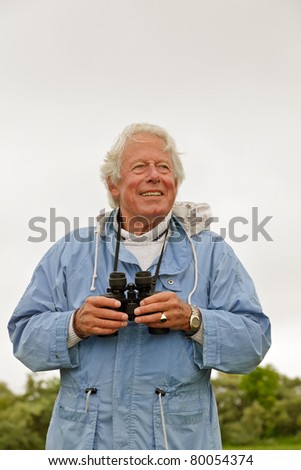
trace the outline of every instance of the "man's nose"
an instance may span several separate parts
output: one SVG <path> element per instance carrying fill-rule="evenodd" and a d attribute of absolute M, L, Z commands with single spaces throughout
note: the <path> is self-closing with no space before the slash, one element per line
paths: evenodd
<path fill-rule="evenodd" d="M 155 180 L 159 181 L 160 179 L 160 174 L 155 164 L 150 162 L 147 168 L 147 179 Z"/>

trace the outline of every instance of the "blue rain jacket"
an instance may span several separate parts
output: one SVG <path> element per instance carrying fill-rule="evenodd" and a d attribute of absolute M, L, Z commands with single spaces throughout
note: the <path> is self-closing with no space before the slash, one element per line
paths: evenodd
<path fill-rule="evenodd" d="M 229 245 L 214 232 L 204 231 L 189 238 L 182 224 L 173 216 L 171 220 L 172 235 L 166 245 L 156 289 L 173 291 L 186 302 L 193 287 L 197 269 L 198 281 L 191 301 L 201 309 L 204 331 L 203 346 L 180 331 L 170 331 L 168 335 L 156 336 L 149 334 L 148 327 L 131 322 L 114 337 L 90 337 L 67 349 L 67 340 L 69 319 L 74 310 L 80 306 L 91 293 L 90 288 L 94 269 L 95 233 L 91 228 L 77 230 L 51 247 L 37 267 L 29 285 L 12 316 L 8 326 L 16 357 L 32 371 L 60 369 L 61 381 L 60 389 L 54 408 L 47 436 L 46 449 L 165 449 L 165 443 L 157 388 L 163 390 L 162 402 L 169 449 L 222 449 L 217 410 L 210 379 L 212 369 L 228 373 L 246 374 L 253 370 L 263 359 L 270 346 L 270 321 L 263 313 L 251 279 Z M 93 295 L 106 293 L 109 275 L 113 270 L 116 241 L 112 222 L 108 222 L 98 241 L 98 274 Z M 135 257 L 121 244 L 118 270 L 126 273 L 128 282 L 133 282 L 135 273 L 141 270 Z M 156 260 L 150 269 L 154 275 Z M 192 244 L 195 252 L 194 261 Z"/>

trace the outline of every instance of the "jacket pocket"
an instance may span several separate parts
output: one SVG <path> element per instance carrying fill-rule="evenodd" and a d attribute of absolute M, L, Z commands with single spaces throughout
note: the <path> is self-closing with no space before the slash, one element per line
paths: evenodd
<path fill-rule="evenodd" d="M 98 411 L 89 411 L 88 413 L 84 411 L 80 411 L 64 407 L 60 404 L 55 410 L 51 420 L 49 430 L 47 435 L 46 448 L 48 450 L 92 450 L 93 448 L 96 430 L 97 418 Z"/>
<path fill-rule="evenodd" d="M 203 411 L 197 403 L 194 408 L 192 403 L 183 404 L 172 409 L 163 410 L 164 415 L 165 429 L 168 447 L 169 450 L 211 449 L 215 448 L 212 432 L 208 418 Z M 155 449 L 162 450 L 166 449 L 164 434 L 163 423 L 160 406 L 155 403 L 153 411 L 154 435 Z"/>

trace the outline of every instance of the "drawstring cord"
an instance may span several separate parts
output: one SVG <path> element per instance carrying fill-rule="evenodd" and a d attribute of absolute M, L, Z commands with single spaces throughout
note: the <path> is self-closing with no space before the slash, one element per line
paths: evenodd
<path fill-rule="evenodd" d="M 97 392 L 97 388 L 93 387 L 87 387 L 85 391 L 87 395 L 86 397 L 85 412 L 88 413 L 89 403 L 90 398 L 91 394 L 95 394 Z"/>
<path fill-rule="evenodd" d="M 102 212 L 97 218 L 97 223 L 95 233 L 95 247 L 94 262 L 94 266 L 90 291 L 95 291 L 95 284 L 97 277 L 98 256 L 99 246 L 99 240 L 101 228 L 101 222 L 104 214 Z M 119 249 L 120 239 L 120 230 L 121 230 L 120 226 L 121 224 L 119 222 L 119 227 L 117 237 L 117 249 L 116 247 L 117 256 L 115 253 L 114 271 L 116 271 L 117 267 Z M 119 217 L 119 213 L 118 212 L 117 218 Z"/>
<path fill-rule="evenodd" d="M 163 390 L 157 387 L 156 392 L 159 396 L 160 411 L 161 417 L 162 427 L 165 445 L 165 449 L 168 450 L 168 444 L 166 428 L 164 413 L 162 398 L 162 396 L 164 396 L 166 392 Z"/>
<path fill-rule="evenodd" d="M 92 279 L 92 283 L 90 289 L 90 291 L 95 291 L 95 282 L 97 277 L 97 273 L 98 255 L 99 235 L 99 227 L 97 227 L 95 233 L 95 246 L 94 265 L 94 269 Z"/>
<path fill-rule="evenodd" d="M 188 303 L 191 304 L 191 298 L 195 291 L 197 287 L 198 281 L 198 264 L 195 249 L 193 242 L 190 236 L 187 234 L 191 245 L 194 262 L 194 270 L 195 274 L 194 285 L 192 290 L 189 294 L 188 299 Z"/>
<path fill-rule="evenodd" d="M 168 450 L 168 445 L 166 429 L 164 413 L 162 399 L 162 393 L 159 393 L 160 413 L 161 412 L 162 427 L 163 431 L 165 446 L 166 450 Z"/>

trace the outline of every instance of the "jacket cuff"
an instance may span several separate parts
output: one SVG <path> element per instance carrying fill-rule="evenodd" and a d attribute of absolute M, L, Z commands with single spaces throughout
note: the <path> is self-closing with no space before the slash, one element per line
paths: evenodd
<path fill-rule="evenodd" d="M 74 311 L 70 317 L 69 321 L 68 334 L 67 341 L 67 345 L 68 349 L 69 349 L 79 343 L 82 339 L 76 333 L 73 327 L 73 322 L 75 311 Z"/>
<path fill-rule="evenodd" d="M 204 336 L 204 329 L 203 322 L 202 322 L 200 327 L 198 331 L 192 335 L 189 336 L 190 339 L 194 340 L 194 341 L 202 346 L 203 346 Z"/>

